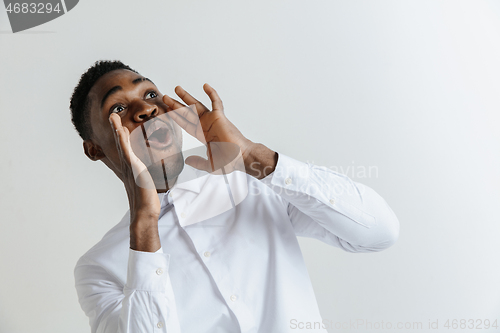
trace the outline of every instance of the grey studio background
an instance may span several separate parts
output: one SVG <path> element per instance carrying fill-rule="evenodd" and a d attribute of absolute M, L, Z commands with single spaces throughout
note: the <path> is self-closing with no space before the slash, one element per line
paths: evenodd
<path fill-rule="evenodd" d="M 355 320 L 392 323 L 394 332 L 478 331 L 474 329 L 445 329 L 445 320 L 500 320 L 499 216 L 500 190 L 499 121 L 500 93 L 500 5 L 498 1 L 246 1 L 109 1 L 83 0 L 70 12 L 52 22 L 12 35 L 4 6 L 0 11 L 0 147 L 1 151 L 0 196 L 1 225 L 0 240 L 0 333 L 89 333 L 88 319 L 78 305 L 72 272 L 78 258 L 119 221 L 129 206 L 121 182 L 101 163 L 92 162 L 83 154 L 82 143 L 70 123 L 69 98 L 81 74 L 97 59 L 120 59 L 155 81 L 162 92 L 172 95 L 174 86 L 180 85 L 204 102 L 210 101 L 201 88 L 206 81 L 219 91 L 229 119 L 249 138 L 296 159 L 331 167 L 376 190 L 384 197 L 401 221 L 400 238 L 396 245 L 381 253 L 351 254 L 312 239 L 299 239 L 324 321 L 343 324 L 343 328 L 329 328 L 329 332 L 383 332 L 348 325 Z M 429 322 L 439 321 L 439 330 L 428 329 Z M 422 322 L 422 330 L 406 324 Z"/>

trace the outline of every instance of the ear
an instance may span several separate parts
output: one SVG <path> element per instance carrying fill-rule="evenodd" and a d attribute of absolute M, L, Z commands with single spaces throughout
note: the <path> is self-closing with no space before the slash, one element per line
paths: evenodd
<path fill-rule="evenodd" d="M 100 146 L 94 143 L 90 140 L 84 140 L 83 145 L 84 151 L 86 156 L 93 161 L 96 161 L 101 159 L 105 157 L 105 155 L 102 150 Z"/>

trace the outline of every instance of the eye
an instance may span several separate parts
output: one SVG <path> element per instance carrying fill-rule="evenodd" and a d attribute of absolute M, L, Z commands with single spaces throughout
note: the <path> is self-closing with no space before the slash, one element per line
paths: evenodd
<path fill-rule="evenodd" d="M 126 108 L 122 105 L 116 105 L 112 107 L 110 111 L 110 115 L 112 113 L 117 113 L 121 112 Z"/>
<path fill-rule="evenodd" d="M 158 96 L 156 92 L 154 91 L 149 91 L 146 95 L 146 99 L 154 98 Z"/>

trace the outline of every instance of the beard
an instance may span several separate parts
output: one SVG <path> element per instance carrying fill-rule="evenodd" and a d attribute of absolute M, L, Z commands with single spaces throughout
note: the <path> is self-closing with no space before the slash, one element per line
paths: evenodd
<path fill-rule="evenodd" d="M 168 156 L 148 166 L 147 168 L 153 180 L 155 187 L 158 191 L 166 191 L 170 189 L 174 184 L 178 176 L 184 168 L 184 160 L 183 155 L 180 150 L 179 152 Z"/>

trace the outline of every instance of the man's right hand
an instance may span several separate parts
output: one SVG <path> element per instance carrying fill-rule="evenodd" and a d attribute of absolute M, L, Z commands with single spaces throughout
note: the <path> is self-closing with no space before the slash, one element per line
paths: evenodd
<path fill-rule="evenodd" d="M 130 247 L 132 250 L 148 252 L 155 252 L 160 249 L 161 245 L 158 233 L 158 222 L 161 206 L 153 180 L 144 163 L 136 156 L 131 147 L 130 140 L 130 133 L 128 128 L 122 126 L 121 117 L 116 114 L 112 114 L 109 118 L 113 130 L 118 153 L 121 163 L 121 173 L 120 177 L 126 189 L 130 208 Z M 138 181 L 142 186 L 136 185 Z"/>

